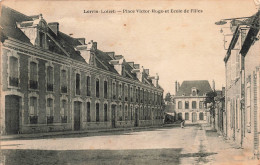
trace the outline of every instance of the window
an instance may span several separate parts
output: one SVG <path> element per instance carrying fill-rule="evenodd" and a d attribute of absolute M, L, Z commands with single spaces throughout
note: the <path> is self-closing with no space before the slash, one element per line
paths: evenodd
<path fill-rule="evenodd" d="M 199 109 L 203 109 L 203 103 L 204 105 L 203 101 L 200 101 L 199 104 Z"/>
<path fill-rule="evenodd" d="M 18 58 L 11 56 L 9 59 L 9 85 L 11 86 L 18 87 L 19 85 L 19 71 Z"/>
<path fill-rule="evenodd" d="M 144 90 L 142 88 L 140 94 L 141 92 L 141 95 L 140 102 L 143 103 L 144 94 Z"/>
<path fill-rule="evenodd" d="M 129 120 L 133 120 L 133 107 L 131 105 L 129 113 L 128 117 L 129 115 Z"/>
<path fill-rule="evenodd" d="M 29 116 L 30 124 L 37 124 L 38 120 L 37 111 L 37 97 L 30 97 L 29 102 L 30 100 L 29 112 Z"/>
<path fill-rule="evenodd" d="M 128 101 L 128 85 L 125 85 L 124 88 L 124 93 L 125 101 Z"/>
<path fill-rule="evenodd" d="M 118 97 L 120 101 L 122 98 L 122 84 L 119 84 L 119 97 Z"/>
<path fill-rule="evenodd" d="M 104 104 L 104 121 L 108 121 L 108 115 L 107 112 L 108 114 L 107 110 L 108 112 L 108 108 L 107 104 Z"/>
<path fill-rule="evenodd" d="M 61 122 L 63 123 L 67 123 L 67 101 L 66 100 L 62 100 L 61 103 L 61 113 L 60 111 L 61 117 Z"/>
<path fill-rule="evenodd" d="M 53 78 L 54 75 L 53 72 L 53 67 L 49 66 L 47 66 L 47 72 L 46 70 L 47 76 L 46 74 L 47 84 L 47 91 L 53 91 L 53 83 L 54 85 L 53 81 L 54 76 Z"/>
<path fill-rule="evenodd" d="M 189 101 L 185 101 L 185 109 L 189 109 Z"/>
<path fill-rule="evenodd" d="M 112 84 L 112 95 L 113 99 L 116 99 L 116 83 L 114 81 Z"/>
<path fill-rule="evenodd" d="M 90 102 L 87 102 L 87 122 L 90 122 L 91 121 L 90 112 Z"/>
<path fill-rule="evenodd" d="M 199 120 L 204 120 L 204 116 L 203 112 L 200 112 L 199 115 Z"/>
<path fill-rule="evenodd" d="M 138 104 L 139 96 L 139 92 L 137 87 L 136 89 L 136 101 Z"/>
<path fill-rule="evenodd" d="M 119 105 L 119 110 L 118 117 L 118 121 L 122 121 L 122 105 Z"/>
<path fill-rule="evenodd" d="M 30 62 L 30 80 L 29 85 L 30 89 L 38 89 L 38 76 L 37 69 L 38 71 L 37 64 L 36 62 L 35 62 Z"/>
<path fill-rule="evenodd" d="M 101 121 L 99 119 L 99 103 L 96 103 L 96 122 L 97 122 Z"/>
<path fill-rule="evenodd" d="M 124 117 L 125 115 L 125 120 L 129 120 L 128 115 L 128 107 L 129 106 L 125 105 L 125 109 L 124 114 L 125 112 Z"/>
<path fill-rule="evenodd" d="M 130 90 L 130 101 L 133 102 L 133 87 L 131 85 Z"/>
<path fill-rule="evenodd" d="M 182 120 L 182 113 L 178 113 L 178 120 Z"/>
<path fill-rule="evenodd" d="M 144 114 L 143 109 L 141 106 L 140 111 L 140 120 L 143 120 L 144 116 L 143 118 L 143 112 Z"/>
<path fill-rule="evenodd" d="M 178 101 L 178 109 L 182 109 L 182 101 Z"/>
<path fill-rule="evenodd" d="M 185 120 L 189 120 L 189 113 L 185 113 Z"/>
<path fill-rule="evenodd" d="M 87 89 L 87 96 L 90 96 L 91 94 L 91 85 L 90 87 L 91 82 L 90 79 L 91 81 L 90 76 L 87 76 L 86 80 L 87 82 L 86 81 L 87 85 L 86 83 Z"/>
<path fill-rule="evenodd" d="M 99 94 L 99 79 L 96 79 L 96 96 L 98 99 L 100 95 Z"/>
<path fill-rule="evenodd" d="M 107 100 L 108 94 L 108 82 L 106 81 L 104 81 L 104 98 L 106 98 Z"/>
<path fill-rule="evenodd" d="M 53 113 L 54 115 L 53 108 L 53 99 L 49 98 L 47 100 L 47 107 L 46 112 L 47 120 L 47 124 L 49 124 L 53 123 Z"/>
<path fill-rule="evenodd" d="M 76 95 L 80 95 L 80 74 L 78 73 L 76 73 Z"/>
<path fill-rule="evenodd" d="M 251 77 L 248 77 L 247 83 L 246 94 L 246 116 L 247 128 L 248 126 L 247 132 L 251 132 L 251 81 L 250 83 Z"/>
<path fill-rule="evenodd" d="M 39 46 L 43 48 L 44 48 L 45 43 L 45 39 L 44 34 L 43 32 L 39 32 Z"/>
<path fill-rule="evenodd" d="M 192 101 L 192 109 L 196 109 L 197 108 L 196 101 Z"/>
<path fill-rule="evenodd" d="M 197 94 L 197 90 L 194 86 L 192 89 L 192 96 L 196 96 Z"/>
<path fill-rule="evenodd" d="M 60 81 L 61 87 L 61 93 L 67 93 L 67 72 L 64 68 L 62 71 L 61 69 L 61 83 Z"/>
<path fill-rule="evenodd" d="M 144 97 L 144 103 L 147 103 L 147 90 L 144 90 L 144 95 L 143 93 Z"/>

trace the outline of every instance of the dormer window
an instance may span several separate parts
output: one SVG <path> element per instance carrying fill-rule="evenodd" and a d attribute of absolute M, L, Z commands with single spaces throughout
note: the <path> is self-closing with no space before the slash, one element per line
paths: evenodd
<path fill-rule="evenodd" d="M 192 96 L 196 96 L 197 94 L 197 90 L 194 86 L 192 89 Z"/>

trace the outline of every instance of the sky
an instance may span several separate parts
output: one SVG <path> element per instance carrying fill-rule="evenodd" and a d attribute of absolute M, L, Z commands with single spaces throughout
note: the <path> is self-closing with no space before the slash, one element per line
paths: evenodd
<path fill-rule="evenodd" d="M 98 42 L 98 49 L 109 52 L 113 51 L 118 55 L 123 55 L 126 61 L 133 61 L 147 69 L 150 69 L 150 75 L 154 75 L 158 73 L 160 78 L 159 83 L 164 90 L 164 95 L 168 92 L 175 94 L 175 81 L 181 82 L 185 80 L 209 80 L 210 84 L 215 79 L 216 89 L 221 89 L 225 84 L 225 65 L 223 60 L 226 53 L 224 46 L 224 35 L 220 33 L 220 29 L 229 27 L 229 25 L 218 26 L 214 23 L 224 18 L 232 18 L 250 16 L 257 12 L 257 7 L 253 0 L 199 0 L 195 1 L 191 0 L 155 1 L 61 1 L 47 1 L 3 0 L 2 4 L 12 8 L 26 15 L 36 15 L 41 13 L 47 22 L 59 22 L 61 31 L 67 34 L 73 34 L 72 36 L 76 38 L 86 38 L 86 42 L 92 40 Z M 129 10 L 150 10 L 150 13 L 95 13 L 91 14 L 83 12 L 89 10 L 97 10 L 101 11 L 110 10 L 123 11 L 124 9 Z M 202 10 L 202 13 L 151 13 L 151 9 L 158 10 L 188 10 L 195 9 Z"/>

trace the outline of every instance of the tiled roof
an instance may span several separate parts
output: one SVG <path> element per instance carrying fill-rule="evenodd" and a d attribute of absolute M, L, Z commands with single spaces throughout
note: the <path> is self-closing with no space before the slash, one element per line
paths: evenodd
<path fill-rule="evenodd" d="M 2 28 L 2 32 L 4 36 L 13 38 L 21 41 L 27 43 L 31 44 L 30 39 L 18 28 L 17 27 L 16 22 L 28 21 L 32 21 L 32 18 L 12 9 L 2 5 L 0 21 L 0 24 Z"/>
<path fill-rule="evenodd" d="M 97 49 L 95 53 L 96 57 L 97 58 L 100 60 L 98 61 L 97 62 L 97 67 L 101 68 L 102 69 L 107 70 L 108 67 L 108 70 L 114 73 L 117 73 L 117 71 L 115 70 L 113 65 L 108 63 L 110 62 L 109 61 L 113 59 L 108 55 L 107 54 L 107 53 Z M 104 64 L 99 64 L 101 63 L 99 61 L 100 61 Z M 107 67 L 104 67 L 105 66 Z"/>
<path fill-rule="evenodd" d="M 196 80 L 192 81 L 183 81 L 179 89 L 176 94 L 176 96 L 191 96 L 192 92 L 192 88 L 194 87 L 198 90 L 197 91 L 198 96 L 202 96 L 208 92 L 212 91 L 212 90 L 208 81 L 206 80 Z"/>
<path fill-rule="evenodd" d="M 11 37 L 15 39 L 32 45 L 29 38 L 25 34 L 20 28 L 24 28 L 34 26 L 35 21 L 41 17 L 38 16 L 27 16 L 6 6 L 2 6 L 0 21 L 1 35 L 1 41 L 9 37 Z M 79 49 L 74 49 L 78 46 L 83 44 L 79 40 L 68 35 L 58 30 L 56 34 L 52 31 L 48 25 L 48 37 L 49 37 L 48 41 L 49 51 L 57 53 L 61 55 L 67 56 L 75 60 L 80 61 L 86 63 L 85 59 L 81 55 Z M 119 74 L 111 63 L 111 60 L 119 60 L 125 58 L 121 55 L 114 56 L 114 59 L 109 55 L 109 52 L 104 52 L 100 50 L 96 49 L 95 51 L 96 65 L 98 68 L 109 71 L 114 73 Z M 134 68 L 128 63 L 124 61 L 122 64 L 126 67 L 125 68 L 126 74 L 122 75 L 131 79 L 138 80 L 136 73 L 131 72 L 133 69 L 138 69 L 140 68 L 139 64 L 137 65 L 132 62 L 131 64 L 134 65 Z M 144 72 L 143 77 L 146 81 L 142 82 L 153 86 L 152 80 L 148 78 L 150 76 L 145 73 Z M 160 88 L 162 87 L 157 87 Z"/>

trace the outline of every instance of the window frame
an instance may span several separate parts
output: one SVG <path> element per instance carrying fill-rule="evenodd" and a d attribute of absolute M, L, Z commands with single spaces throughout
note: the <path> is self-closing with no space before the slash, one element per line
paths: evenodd
<path fill-rule="evenodd" d="M 32 57 L 31 56 L 28 60 L 28 90 L 34 91 L 38 91 L 39 89 L 39 62 L 36 58 Z M 31 77 L 31 67 L 30 67 L 32 62 L 36 63 L 36 74 L 37 72 L 36 78 L 37 84 L 37 88 L 33 89 L 33 87 L 32 89 L 30 85 Z"/>

